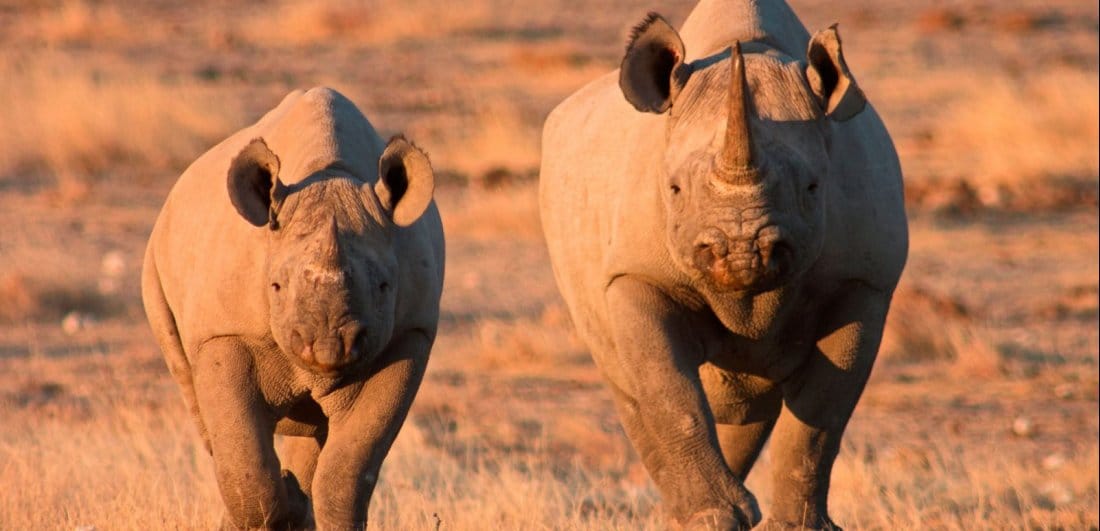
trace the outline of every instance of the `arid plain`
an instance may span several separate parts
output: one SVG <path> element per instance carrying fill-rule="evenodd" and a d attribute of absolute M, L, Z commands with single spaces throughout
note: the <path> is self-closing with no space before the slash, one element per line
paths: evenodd
<path fill-rule="evenodd" d="M 169 187 L 190 161 L 227 134 L 253 121 L 291 89 L 328 84 L 350 96 L 385 135 L 403 131 L 432 155 L 449 249 L 441 331 L 420 396 L 386 463 L 371 508 L 371 527 L 379 529 L 653 529 L 664 521 L 656 491 L 623 434 L 599 374 L 574 334 L 553 282 L 539 227 L 536 188 L 541 122 L 557 101 L 617 64 L 630 27 L 653 9 L 679 24 L 695 2 L 680 0 L 259 2 L 0 1 L 0 383 L 0 529 L 138 529 L 215 527 L 222 511 L 211 467 L 143 319 L 138 278 L 146 238 Z M 854 415 L 834 473 L 831 507 L 835 520 L 849 529 L 1097 529 L 1098 517 L 1098 342 L 1098 206 L 1098 7 L 1081 1 L 922 2 L 793 0 L 793 6 L 812 31 L 839 21 L 849 66 L 891 130 L 902 158 L 911 224 L 911 253 L 871 383 Z M 766 452 L 748 482 L 767 510 L 769 458 Z"/>

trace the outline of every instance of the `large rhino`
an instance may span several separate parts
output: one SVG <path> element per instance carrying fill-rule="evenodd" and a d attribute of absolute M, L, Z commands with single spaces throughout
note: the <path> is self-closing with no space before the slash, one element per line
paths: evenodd
<path fill-rule="evenodd" d="M 849 72 L 835 26 L 811 35 L 782 0 L 703 0 L 678 31 L 653 13 L 634 30 L 620 69 L 589 83 L 558 106 L 545 121 L 539 205 L 556 279 L 576 325 L 611 388 L 623 425 L 664 499 L 673 522 L 691 528 L 744 529 L 758 524 L 763 516 L 743 481 L 770 434 L 775 477 L 767 528 L 836 528 L 826 511 L 830 474 L 843 432 L 872 369 L 891 297 L 907 257 L 907 229 L 899 164 L 890 136 Z"/>
<path fill-rule="evenodd" d="M 156 222 L 145 256 L 142 288 L 146 312 L 154 334 L 215 465 L 215 472 L 230 524 L 242 527 L 283 527 L 364 528 L 368 505 L 383 460 L 404 420 L 421 381 L 436 333 L 443 276 L 444 244 L 440 219 L 433 200 L 433 172 L 424 153 L 399 136 L 386 144 L 352 102 L 329 88 L 293 92 L 257 123 L 234 134 L 200 157 L 180 176 Z M 287 436 L 282 470 L 272 442 L 274 433 Z"/>

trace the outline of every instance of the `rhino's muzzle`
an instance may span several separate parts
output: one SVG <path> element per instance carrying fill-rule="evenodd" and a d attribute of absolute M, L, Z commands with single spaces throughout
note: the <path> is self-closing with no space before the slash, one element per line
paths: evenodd
<path fill-rule="evenodd" d="M 767 291 L 779 286 L 793 269 L 794 253 L 788 244 L 781 240 L 767 241 L 761 238 L 748 238 L 730 239 L 718 230 L 708 230 L 699 236 L 694 245 L 693 254 L 694 265 L 711 284 L 722 291 Z"/>
<path fill-rule="evenodd" d="M 291 347 L 301 362 L 314 371 L 322 373 L 330 373 L 355 362 L 360 358 L 363 344 L 365 340 L 365 330 L 355 327 L 344 327 L 352 330 L 337 330 L 319 337 L 311 342 L 307 342 L 298 331 L 292 332 Z"/>

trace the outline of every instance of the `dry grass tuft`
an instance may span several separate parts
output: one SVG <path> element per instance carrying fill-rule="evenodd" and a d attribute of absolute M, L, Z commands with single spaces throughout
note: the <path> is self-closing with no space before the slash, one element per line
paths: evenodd
<path fill-rule="evenodd" d="M 0 98 L 21 103 L 3 106 L 0 117 L 5 126 L 0 132 L 0 178 L 28 173 L 53 175 L 62 185 L 76 188 L 76 199 L 80 197 L 80 186 L 64 182 L 85 180 L 106 174 L 122 162 L 152 172 L 179 171 L 207 147 L 243 123 L 243 110 L 214 89 L 189 81 L 168 81 L 139 71 L 93 67 L 63 54 L 43 52 L 34 54 L 0 56 Z"/>
<path fill-rule="evenodd" d="M 480 3 L 444 3 L 427 0 L 371 0 L 364 2 L 339 1 L 335 2 L 303 2 L 291 0 L 280 4 L 275 8 L 258 16 L 258 20 L 244 26 L 244 37 L 253 42 L 273 46 L 291 46 L 333 44 L 344 46 L 350 43 L 373 45 L 393 43 L 408 39 L 437 38 L 461 31 L 474 29 L 483 25 L 492 15 L 487 5 Z"/>

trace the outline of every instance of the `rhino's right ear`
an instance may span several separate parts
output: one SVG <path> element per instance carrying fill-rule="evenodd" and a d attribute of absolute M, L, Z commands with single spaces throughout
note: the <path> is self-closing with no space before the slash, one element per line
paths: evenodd
<path fill-rule="evenodd" d="M 278 158 L 268 147 L 262 138 L 256 138 L 243 148 L 231 163 L 228 173 L 228 191 L 231 202 L 241 216 L 250 223 L 258 227 L 272 223 L 272 202 L 278 182 L 280 163 Z"/>
<path fill-rule="evenodd" d="M 619 84 L 627 101 L 640 111 L 660 114 L 668 110 L 685 83 L 689 73 L 684 61 L 685 55 L 684 44 L 675 29 L 659 14 L 651 12 L 633 31 L 620 70 Z"/>
<path fill-rule="evenodd" d="M 374 187 L 374 191 L 383 207 L 390 215 L 395 224 L 402 227 L 411 225 L 423 214 L 432 200 L 434 189 L 434 175 L 429 159 L 424 152 L 401 136 L 395 136 L 389 142 L 379 160 L 379 178 Z"/>
<path fill-rule="evenodd" d="M 809 65 L 806 72 L 811 88 L 819 100 L 827 116 L 836 121 L 846 121 L 860 113 L 866 105 L 865 97 L 852 75 L 844 58 L 836 23 L 828 28 L 818 32 L 812 37 L 807 53 Z"/>

